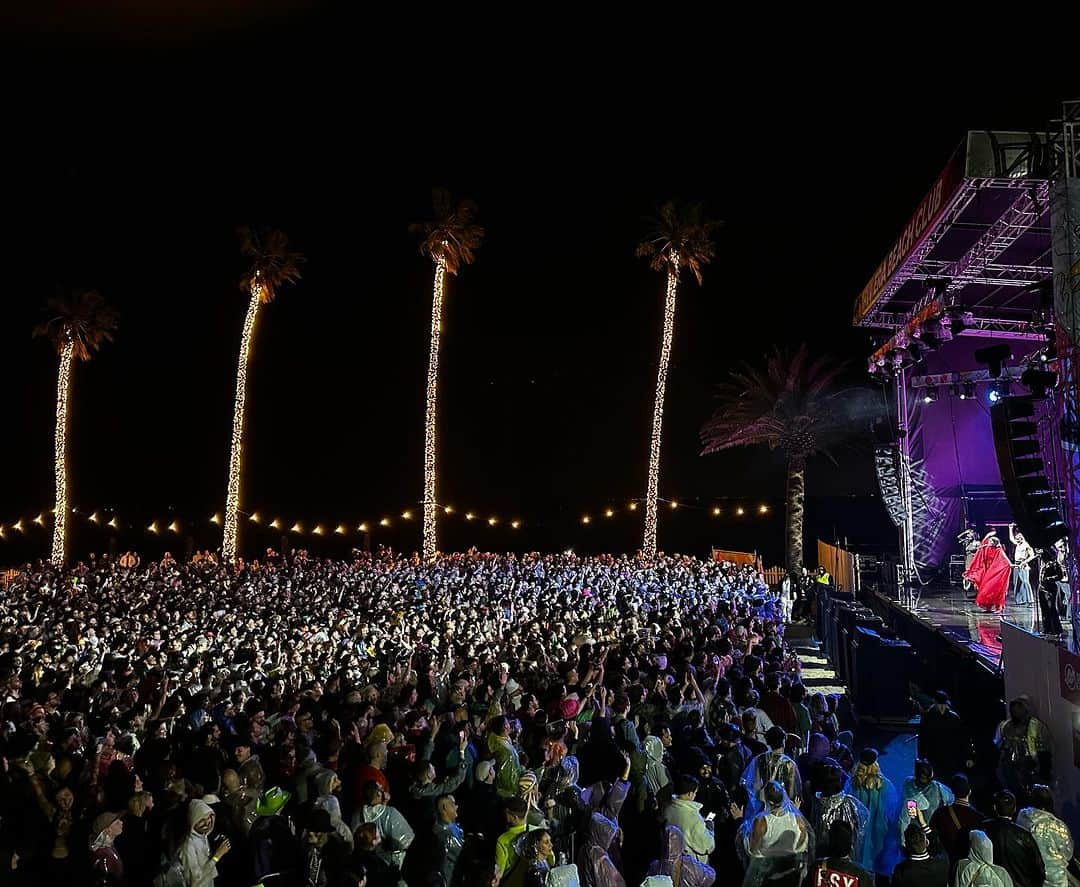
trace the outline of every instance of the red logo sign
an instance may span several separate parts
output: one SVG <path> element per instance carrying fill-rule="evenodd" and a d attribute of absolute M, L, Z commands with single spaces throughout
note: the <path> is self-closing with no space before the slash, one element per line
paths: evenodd
<path fill-rule="evenodd" d="M 850 874 L 829 869 L 825 867 L 820 867 L 817 872 L 816 887 L 859 887 L 860 883 L 858 877 Z"/>

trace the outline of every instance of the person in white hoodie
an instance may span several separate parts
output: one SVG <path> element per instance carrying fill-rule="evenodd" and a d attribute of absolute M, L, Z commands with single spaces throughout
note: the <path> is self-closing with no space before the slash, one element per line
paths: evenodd
<path fill-rule="evenodd" d="M 229 850 L 231 845 L 228 839 L 224 839 L 211 854 L 208 839 L 215 823 L 215 815 L 208 804 L 201 800 L 196 799 L 191 802 L 188 809 L 188 817 L 189 833 L 180 847 L 179 858 L 183 874 L 185 887 L 213 887 L 217 872 L 216 864 Z"/>
<path fill-rule="evenodd" d="M 676 795 L 664 811 L 664 824 L 677 826 L 683 833 L 687 852 L 700 862 L 707 863 L 710 854 L 715 848 L 715 837 L 710 826 L 700 814 L 702 805 L 695 800 L 700 783 L 695 777 L 684 773 L 676 781 Z"/>

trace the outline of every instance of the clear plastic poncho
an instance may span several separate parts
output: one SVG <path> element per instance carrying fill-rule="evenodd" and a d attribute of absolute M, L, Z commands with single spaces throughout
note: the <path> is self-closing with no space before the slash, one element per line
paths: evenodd
<path fill-rule="evenodd" d="M 766 883 L 796 873 L 799 884 L 804 880 L 815 858 L 815 834 L 810 824 L 784 791 L 782 801 L 755 815 L 745 819 L 736 837 L 736 849 L 746 869 L 742 887 L 761 887 Z M 755 833 L 761 829 L 761 837 L 755 840 Z M 762 824 L 756 829 L 757 822 Z"/>

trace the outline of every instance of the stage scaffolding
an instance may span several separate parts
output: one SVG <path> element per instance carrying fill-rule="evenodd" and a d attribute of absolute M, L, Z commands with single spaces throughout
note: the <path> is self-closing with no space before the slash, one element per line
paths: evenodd
<path fill-rule="evenodd" d="M 896 499 L 889 508 L 898 528 L 901 556 L 899 584 L 911 586 L 920 579 L 920 567 L 931 564 L 937 554 L 926 551 L 930 534 L 944 532 L 963 519 L 931 497 L 919 454 L 913 454 L 912 441 L 918 441 L 924 396 L 969 398 L 978 385 L 976 397 L 984 398 L 995 382 L 969 364 L 966 372 L 941 371 L 928 382 L 927 356 L 962 352 L 969 363 L 973 347 L 1012 342 L 1010 365 L 1004 372 L 1006 386 L 1033 359 L 1059 372 L 1060 388 L 1052 396 L 1053 413 L 1042 434 L 1048 465 L 1066 465 L 1065 475 L 1054 486 L 1068 492 L 1066 508 L 1074 552 L 1080 541 L 1080 277 L 1080 102 L 1069 102 L 1045 133 L 969 131 L 855 302 L 853 323 L 883 331 L 881 344 L 869 358 L 869 370 L 890 392 L 896 460 Z M 956 346 L 968 338 L 966 349 Z"/>

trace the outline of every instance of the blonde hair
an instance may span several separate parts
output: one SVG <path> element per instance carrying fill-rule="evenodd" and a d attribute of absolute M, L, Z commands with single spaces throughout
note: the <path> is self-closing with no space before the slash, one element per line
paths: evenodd
<path fill-rule="evenodd" d="M 854 769 L 852 777 L 852 783 L 855 788 L 864 788 L 870 790 L 877 790 L 881 788 L 883 783 L 878 762 L 874 761 L 872 764 L 866 764 L 861 762 L 857 763 Z"/>

